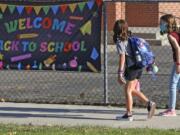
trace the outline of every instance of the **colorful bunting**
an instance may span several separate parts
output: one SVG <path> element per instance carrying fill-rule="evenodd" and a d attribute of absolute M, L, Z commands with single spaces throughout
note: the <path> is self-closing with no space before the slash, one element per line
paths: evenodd
<path fill-rule="evenodd" d="M 79 4 L 78 2 L 78 6 L 80 10 L 80 11 L 84 11 L 83 10 L 85 6 L 86 2 L 80 2 Z"/>
<path fill-rule="evenodd" d="M 7 7 L 7 4 L 0 4 L 0 8 L 3 13 L 4 13 Z"/>
<path fill-rule="evenodd" d="M 37 15 L 38 15 L 42 7 L 40 6 L 34 6 L 34 9 Z"/>
<path fill-rule="evenodd" d="M 15 11 L 16 8 L 19 14 L 22 14 L 23 10 L 25 9 L 25 10 L 27 14 L 31 14 L 34 8 L 35 13 L 38 15 L 40 12 L 42 8 L 44 12 L 47 15 L 50 9 L 51 9 L 54 14 L 58 14 L 56 13 L 60 10 L 63 12 L 61 13 L 65 13 L 68 7 L 69 7 L 70 10 L 73 14 L 75 10 L 78 5 L 80 11 L 82 12 L 84 9 L 87 4 L 87 6 L 90 11 L 93 7 L 95 3 L 99 6 L 98 7 L 102 4 L 102 0 L 90 0 L 87 2 L 83 2 L 68 4 L 59 5 L 55 5 L 39 6 L 34 6 L 30 5 L 32 6 L 15 5 L 0 4 L 0 8 L 3 13 L 4 13 L 8 6 L 8 8 L 11 14 Z"/>
<path fill-rule="evenodd" d="M 60 5 L 60 6 L 62 13 L 66 13 L 65 12 L 67 8 L 67 5 L 65 3 L 64 5 Z"/>
<path fill-rule="evenodd" d="M 57 11 L 58 13 L 59 6 L 57 5 L 55 5 L 51 7 L 52 10 L 55 15 L 56 15 Z"/>
<path fill-rule="evenodd" d="M 25 7 L 25 9 L 27 13 L 27 14 L 31 14 L 33 9 L 34 8 L 30 6 L 26 6 L 28 7 Z"/>
<path fill-rule="evenodd" d="M 90 0 L 87 4 L 88 8 L 91 10 L 94 5 L 94 0 Z"/>
<path fill-rule="evenodd" d="M 96 4 L 97 2 L 98 7 L 102 4 L 102 0 L 96 0 Z"/>
<path fill-rule="evenodd" d="M 43 10 L 45 14 L 46 16 L 49 11 L 50 7 L 48 6 L 43 6 Z"/>
<path fill-rule="evenodd" d="M 9 10 L 11 14 L 13 13 L 16 7 L 15 5 L 8 5 Z"/>
<path fill-rule="evenodd" d="M 17 6 L 18 13 L 21 14 L 22 14 L 24 7 L 25 6 Z"/>
<path fill-rule="evenodd" d="M 72 13 L 75 11 L 77 4 L 70 4 L 69 7 Z"/>

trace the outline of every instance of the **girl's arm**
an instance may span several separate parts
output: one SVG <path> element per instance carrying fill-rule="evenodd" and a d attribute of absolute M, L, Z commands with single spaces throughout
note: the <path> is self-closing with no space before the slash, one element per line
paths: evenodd
<path fill-rule="evenodd" d="M 168 38 L 172 45 L 175 50 L 175 54 L 177 59 L 176 64 L 176 70 L 179 75 L 180 71 L 180 49 L 179 45 L 177 41 L 173 36 L 169 35 L 168 34 Z"/>
<path fill-rule="evenodd" d="M 124 72 L 125 66 L 125 54 L 120 54 L 119 57 L 119 72 Z"/>
<path fill-rule="evenodd" d="M 125 54 L 120 54 L 119 57 L 119 66 L 118 75 L 118 79 L 121 84 L 126 84 L 126 79 L 125 81 L 124 76 L 125 62 Z"/>

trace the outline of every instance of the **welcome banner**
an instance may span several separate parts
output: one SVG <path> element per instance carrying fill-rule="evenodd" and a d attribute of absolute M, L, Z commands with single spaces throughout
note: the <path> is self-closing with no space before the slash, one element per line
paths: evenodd
<path fill-rule="evenodd" d="M 101 32 L 101 20 L 102 4 L 102 0 L 92 0 L 84 2 L 74 2 L 55 5 L 34 5 L 7 4 L 1 3 L 0 6 L 0 69 L 7 69 L 30 70 L 52 70 L 75 71 L 80 71 L 100 72 L 101 70 L 100 48 Z"/>

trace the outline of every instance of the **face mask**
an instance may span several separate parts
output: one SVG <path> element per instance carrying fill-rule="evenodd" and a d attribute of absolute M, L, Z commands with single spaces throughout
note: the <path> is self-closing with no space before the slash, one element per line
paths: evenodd
<path fill-rule="evenodd" d="M 160 26 L 160 32 L 162 35 L 167 32 L 167 23 L 161 23 Z"/>

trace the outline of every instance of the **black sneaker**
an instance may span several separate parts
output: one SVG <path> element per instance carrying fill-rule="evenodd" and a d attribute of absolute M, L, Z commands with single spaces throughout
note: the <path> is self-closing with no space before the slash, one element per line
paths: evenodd
<path fill-rule="evenodd" d="M 149 101 L 147 107 L 148 113 L 148 117 L 149 119 L 152 118 L 155 113 L 156 105 L 156 103 L 151 101 Z"/>
<path fill-rule="evenodd" d="M 122 116 L 117 116 L 116 119 L 119 120 L 132 121 L 133 121 L 133 115 L 128 115 L 127 113 Z"/>

